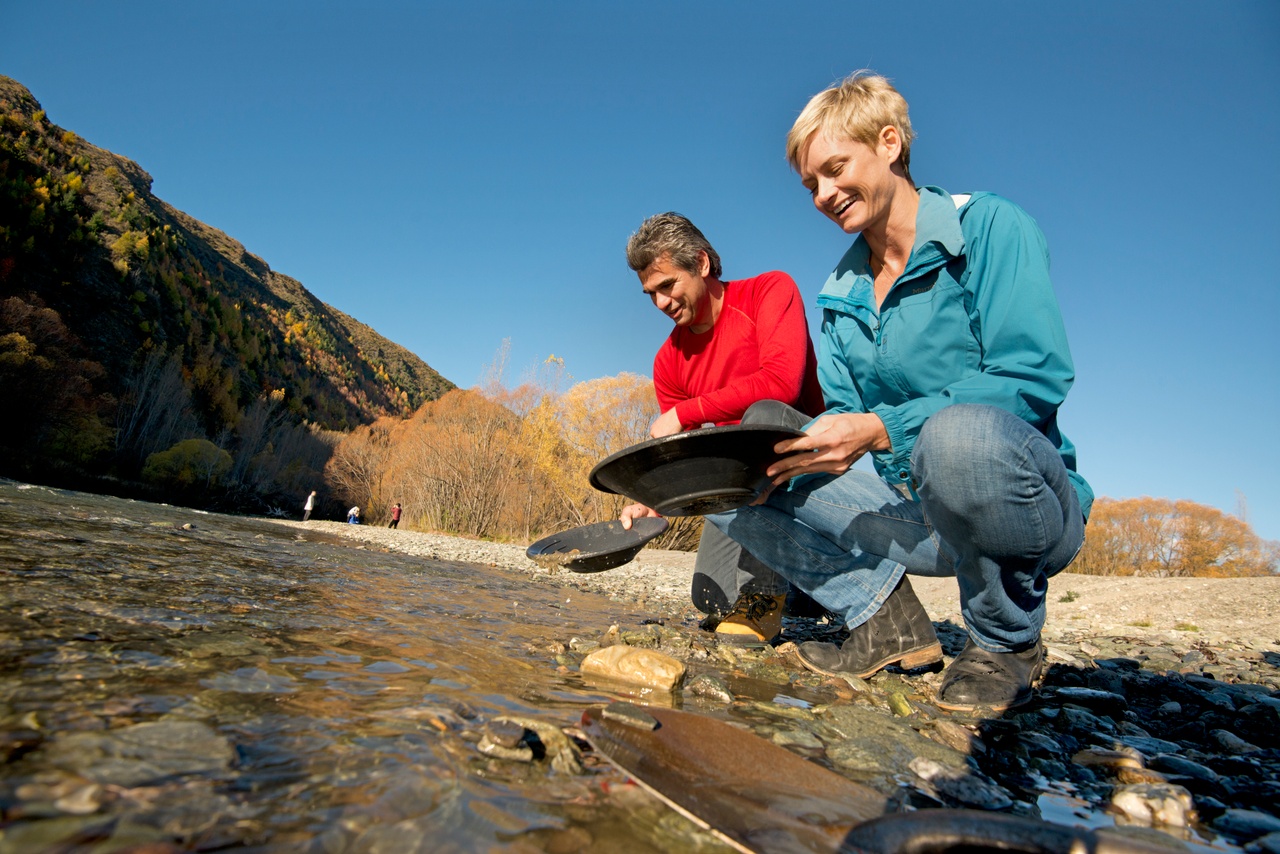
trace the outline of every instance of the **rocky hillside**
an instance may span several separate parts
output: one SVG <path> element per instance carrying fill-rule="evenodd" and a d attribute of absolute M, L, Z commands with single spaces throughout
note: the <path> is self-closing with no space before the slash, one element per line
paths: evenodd
<path fill-rule="evenodd" d="M 0 337 L 0 369 L 7 386 L 28 388 L 35 407 L 49 408 L 41 393 L 49 381 L 78 383 L 57 412 L 47 413 L 39 424 L 9 424 L 9 433 L 27 437 L 59 419 L 72 420 L 97 419 L 105 436 L 121 419 L 111 406 L 127 399 L 149 354 L 164 353 L 178 361 L 199 427 L 211 439 L 235 430 L 253 403 L 270 396 L 294 419 L 341 431 L 388 414 L 403 414 L 455 387 L 421 359 L 313 296 L 298 281 L 277 272 L 229 236 L 171 207 L 151 193 L 152 178 L 135 162 L 97 147 L 51 122 L 31 93 L 16 81 L 0 75 Z"/>

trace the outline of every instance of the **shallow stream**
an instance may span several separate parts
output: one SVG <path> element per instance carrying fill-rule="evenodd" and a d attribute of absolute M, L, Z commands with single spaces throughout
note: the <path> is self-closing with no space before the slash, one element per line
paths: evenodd
<path fill-rule="evenodd" d="M 543 764 L 493 761 L 476 750 L 477 733 L 501 715 L 532 719 L 556 729 L 575 723 L 584 707 L 611 699 L 567 668 L 557 670 L 539 638 L 597 637 L 612 621 L 641 619 L 602 597 L 531 583 L 527 578 L 474 565 L 437 562 L 358 548 L 267 522 L 0 481 L 0 804 L 0 852 L 55 850 L 212 850 L 230 847 L 309 851 L 613 851 L 725 850 L 722 845 L 643 793 L 602 762 L 581 774 L 557 774 Z"/>

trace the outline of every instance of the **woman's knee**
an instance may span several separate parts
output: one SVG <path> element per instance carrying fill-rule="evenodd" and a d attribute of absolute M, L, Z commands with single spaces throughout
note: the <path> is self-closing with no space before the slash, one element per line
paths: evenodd
<path fill-rule="evenodd" d="M 1025 444 L 1027 435 L 1035 429 L 1010 412 L 995 406 L 976 404 L 956 404 L 938 411 L 924 423 L 912 452 L 912 470 L 918 481 L 923 474 L 929 477 L 962 478 L 987 469 L 992 460 L 1007 459 L 1009 453 Z"/>

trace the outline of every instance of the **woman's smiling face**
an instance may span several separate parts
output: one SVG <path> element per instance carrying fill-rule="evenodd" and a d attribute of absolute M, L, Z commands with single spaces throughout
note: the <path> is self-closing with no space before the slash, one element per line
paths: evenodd
<path fill-rule="evenodd" d="M 810 139 L 802 153 L 799 172 L 804 186 L 810 191 L 815 207 L 849 234 L 858 233 L 883 220 L 887 213 L 894 189 L 895 179 L 892 167 L 900 152 L 896 131 L 890 126 L 874 148 L 846 137 L 836 137 L 819 132 Z"/>

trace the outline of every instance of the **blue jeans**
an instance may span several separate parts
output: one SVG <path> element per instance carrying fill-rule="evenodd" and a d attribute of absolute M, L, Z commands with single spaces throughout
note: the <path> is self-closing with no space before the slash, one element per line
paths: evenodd
<path fill-rule="evenodd" d="M 915 491 L 890 484 L 870 472 L 851 470 L 842 475 L 806 475 L 774 490 L 765 504 L 706 517 L 774 570 L 829 609 L 843 615 L 850 629 L 861 625 L 880 609 L 903 575 L 957 576 L 962 614 L 973 643 L 991 652 L 1021 651 L 1035 641 L 1044 625 L 1047 579 L 1068 566 L 1083 545 L 1084 521 L 1076 494 L 1060 456 L 1044 436 L 1028 423 L 998 407 L 960 403 L 939 411 L 926 422 L 912 451 L 911 470 Z M 773 401 L 752 406 L 742 422 L 800 426 L 810 419 Z"/>
<path fill-rule="evenodd" d="M 724 615 L 729 613 L 741 592 L 755 592 L 777 597 L 788 593 L 790 586 L 787 581 L 776 573 L 712 524 L 704 524 L 698 548 L 691 587 L 691 597 L 694 604 L 702 613 Z"/>

